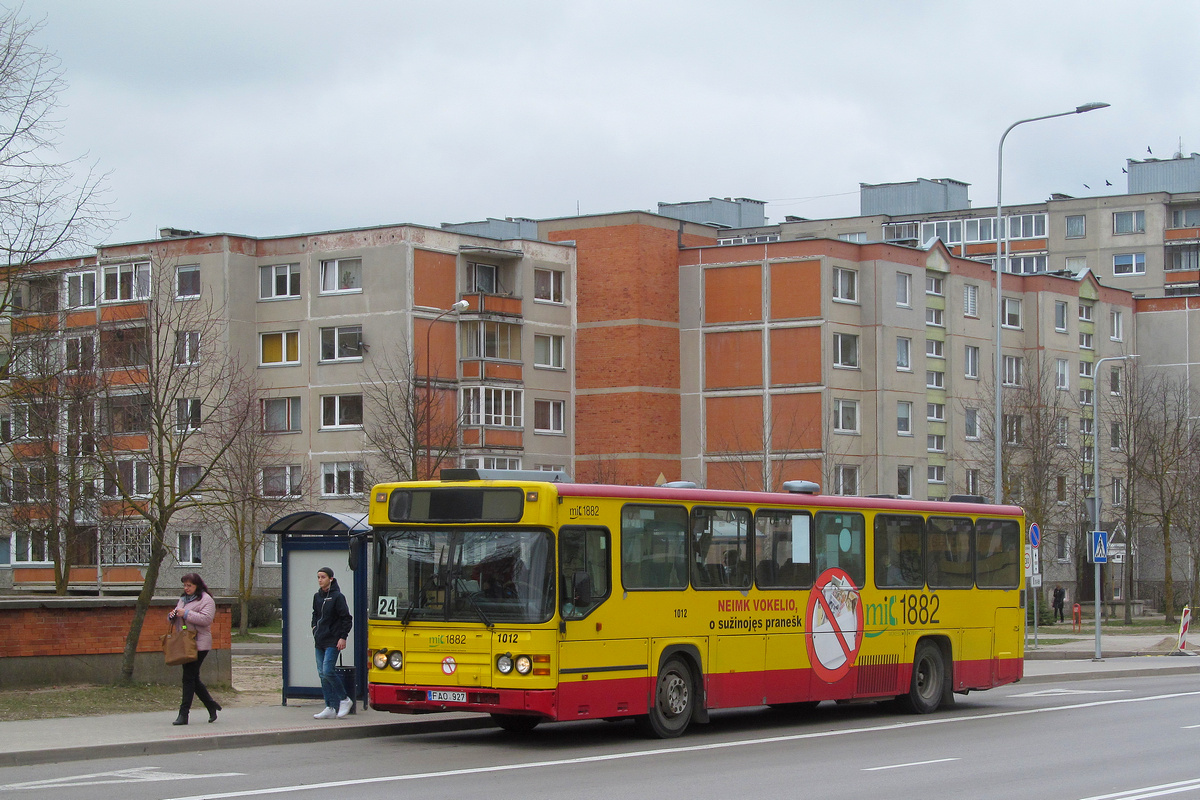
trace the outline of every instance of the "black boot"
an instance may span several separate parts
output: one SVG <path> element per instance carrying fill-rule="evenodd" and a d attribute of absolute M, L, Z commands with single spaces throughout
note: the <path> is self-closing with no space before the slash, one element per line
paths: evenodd
<path fill-rule="evenodd" d="M 172 724 L 176 726 L 188 724 L 188 710 L 181 709 L 177 717 Z"/>
<path fill-rule="evenodd" d="M 217 721 L 217 712 L 223 709 L 217 701 L 213 700 L 211 705 L 207 707 L 209 714 L 208 722 L 211 723 Z"/>

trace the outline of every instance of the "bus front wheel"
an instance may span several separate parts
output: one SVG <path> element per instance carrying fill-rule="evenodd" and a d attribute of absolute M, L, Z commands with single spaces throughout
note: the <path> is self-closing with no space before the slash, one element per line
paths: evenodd
<path fill-rule="evenodd" d="M 491 716 L 494 722 L 503 730 L 514 733 L 526 733 L 531 731 L 541 723 L 541 718 L 535 716 L 493 713 Z"/>
<path fill-rule="evenodd" d="M 671 658 L 662 667 L 657 678 L 654 697 L 649 709 L 649 714 L 640 721 L 645 732 L 657 738 L 671 738 L 679 736 L 686 730 L 693 714 L 695 703 L 695 693 L 691 670 L 684 661 L 678 658 Z"/>
<path fill-rule="evenodd" d="M 899 698 L 901 706 L 911 713 L 924 714 L 931 713 L 939 707 L 943 694 L 946 677 L 946 670 L 940 649 L 934 643 L 926 641 L 919 644 L 915 652 L 909 692 Z"/>

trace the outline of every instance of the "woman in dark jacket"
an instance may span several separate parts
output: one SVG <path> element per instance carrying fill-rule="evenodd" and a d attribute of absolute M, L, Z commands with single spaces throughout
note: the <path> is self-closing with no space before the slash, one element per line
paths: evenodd
<path fill-rule="evenodd" d="M 186 725 L 193 697 L 198 696 L 209 712 L 208 722 L 214 722 L 222 707 L 210 694 L 200 677 L 201 666 L 212 647 L 211 625 L 215 617 L 215 602 L 202 578 L 197 573 L 190 573 L 182 577 L 184 593 L 167 617 L 177 628 L 188 627 L 195 630 L 198 655 L 197 660 L 182 665 L 182 698 L 179 713 L 172 725 Z"/>
<path fill-rule="evenodd" d="M 313 716 L 318 719 L 343 718 L 349 713 L 352 703 L 335 671 L 338 655 L 347 646 L 347 638 L 352 627 L 352 619 L 345 596 L 341 593 L 331 567 L 321 567 L 317 574 L 319 590 L 315 593 L 313 601 L 312 627 L 315 645 L 316 661 L 326 708 Z"/>

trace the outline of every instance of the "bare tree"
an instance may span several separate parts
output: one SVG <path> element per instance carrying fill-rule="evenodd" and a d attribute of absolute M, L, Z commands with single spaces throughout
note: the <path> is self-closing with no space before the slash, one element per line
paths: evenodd
<path fill-rule="evenodd" d="M 372 356 L 366 368 L 363 382 L 364 438 L 368 453 L 368 485 L 381 480 L 407 480 L 432 477 L 443 464 L 452 463 L 459 450 L 460 419 L 453 384 L 434 375 L 426 382 L 417 377 L 417 368 L 402 342 L 396 349 L 382 350 Z"/>
<path fill-rule="evenodd" d="M 752 491 L 777 491 L 782 485 L 780 462 L 797 456 L 837 455 L 832 447 L 824 449 L 807 446 L 813 442 L 822 442 L 820 412 L 810 415 L 803 415 L 798 405 L 789 410 L 781 410 L 778 402 L 772 402 L 770 412 L 761 419 L 732 418 L 729 427 L 715 438 L 709 449 L 709 455 L 724 466 L 733 484 L 730 488 Z M 829 486 L 833 484 L 834 458 L 825 459 L 825 478 Z"/>
<path fill-rule="evenodd" d="M 117 276 L 143 313 L 100 327 L 100 362 L 107 425 L 98 444 L 98 455 L 105 472 L 104 494 L 113 510 L 114 524 L 137 525 L 134 536 L 148 548 L 136 556 L 147 565 L 124 650 L 121 673 L 124 680 L 132 680 L 138 638 L 168 550 L 168 534 L 177 514 L 221 501 L 202 496 L 203 485 L 245 427 L 245 413 L 233 400 L 244 395 L 238 384 L 245 380 L 240 362 L 228 349 L 225 315 L 212 299 L 177 300 L 169 242 L 151 246 L 150 261 L 130 264 L 128 273 Z"/>

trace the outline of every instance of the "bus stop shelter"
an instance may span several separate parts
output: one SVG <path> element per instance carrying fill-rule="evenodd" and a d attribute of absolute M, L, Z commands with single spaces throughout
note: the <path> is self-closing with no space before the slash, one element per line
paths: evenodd
<path fill-rule="evenodd" d="M 322 698 L 311 625 L 313 597 L 317 590 L 316 573 L 322 566 L 331 568 L 353 616 L 353 625 L 347 646 L 339 662 L 340 673 L 347 682 L 347 692 L 355 702 L 366 700 L 368 590 L 367 515 L 312 511 L 299 511 L 280 518 L 267 527 L 263 533 L 280 536 L 282 560 L 282 675 L 283 679 L 282 704 L 286 706 L 288 698 Z"/>

